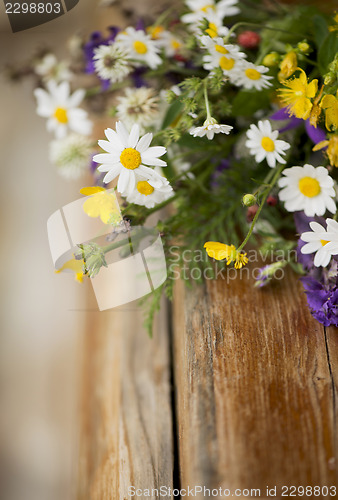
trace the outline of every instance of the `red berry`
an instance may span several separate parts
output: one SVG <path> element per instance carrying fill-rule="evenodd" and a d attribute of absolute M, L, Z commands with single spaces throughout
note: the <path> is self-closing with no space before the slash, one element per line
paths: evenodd
<path fill-rule="evenodd" d="M 245 31 L 238 35 L 238 43 L 243 47 L 247 49 L 253 49 L 257 48 L 261 40 L 261 39 L 260 35 L 255 32 L 251 31 Z"/>
<path fill-rule="evenodd" d="M 186 58 L 179 54 L 175 54 L 173 57 L 176 61 L 180 62 L 184 62 L 185 63 L 187 61 Z"/>
<path fill-rule="evenodd" d="M 253 219 L 256 214 L 258 209 L 258 205 L 253 205 L 247 209 L 246 217 L 248 222 L 252 222 Z"/>
<path fill-rule="evenodd" d="M 276 206 L 277 202 L 277 198 L 275 196 L 269 195 L 271 196 L 268 196 L 267 200 L 267 204 L 270 206 Z"/>

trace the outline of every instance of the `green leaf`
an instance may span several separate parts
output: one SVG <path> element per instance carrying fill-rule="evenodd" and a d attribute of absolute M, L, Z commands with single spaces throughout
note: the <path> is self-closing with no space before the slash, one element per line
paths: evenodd
<path fill-rule="evenodd" d="M 178 117 L 182 112 L 183 108 L 183 103 L 181 103 L 181 101 L 177 99 L 175 102 L 170 105 L 169 109 L 168 109 L 163 121 L 162 128 L 165 129 L 171 125 Z"/>
<path fill-rule="evenodd" d="M 233 115 L 238 116 L 251 116 L 257 111 L 261 109 L 265 109 L 269 107 L 270 102 L 269 93 L 264 91 L 258 92 L 244 91 L 240 91 L 236 96 L 233 101 L 232 106 L 232 111 Z"/>
<path fill-rule="evenodd" d="M 338 38 L 336 32 L 331 32 L 324 40 L 322 44 L 318 53 L 318 61 L 320 70 L 323 75 L 328 71 L 328 66 L 333 60 L 335 56 L 338 51 Z"/>
<path fill-rule="evenodd" d="M 328 35 L 329 33 L 327 23 L 324 17 L 320 15 L 314 15 L 313 20 L 314 34 L 317 46 L 320 48 L 323 42 Z"/>

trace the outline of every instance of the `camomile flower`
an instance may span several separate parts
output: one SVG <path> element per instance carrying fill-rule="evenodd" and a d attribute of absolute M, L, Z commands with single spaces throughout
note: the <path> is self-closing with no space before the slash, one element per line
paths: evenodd
<path fill-rule="evenodd" d="M 209 140 L 213 139 L 215 134 L 222 133 L 228 135 L 233 127 L 228 125 L 222 124 L 218 124 L 214 118 L 207 118 L 204 123 L 202 127 L 197 127 L 190 130 L 190 134 L 196 137 L 203 137 L 206 135 Z"/>
<path fill-rule="evenodd" d="M 146 34 L 143 30 L 137 30 L 132 27 L 128 27 L 126 30 L 118 34 L 116 38 L 116 42 L 127 50 L 129 51 L 129 57 L 142 63 L 148 65 L 151 69 L 155 69 L 163 62 L 159 55 L 160 49 L 156 41 L 151 39 L 151 36 Z"/>
<path fill-rule="evenodd" d="M 211 71 L 219 67 L 220 67 L 225 75 L 230 77 L 239 71 L 245 54 L 241 52 L 238 46 L 230 44 L 225 44 L 222 38 L 218 37 L 214 38 L 204 35 L 200 40 L 203 46 L 208 50 L 209 54 L 203 56 L 203 65 L 204 69 Z"/>
<path fill-rule="evenodd" d="M 328 210 L 332 213 L 336 212 L 334 182 L 330 176 L 327 169 L 321 166 L 315 167 L 306 163 L 303 167 L 297 166 L 285 169 L 282 173 L 286 176 L 279 180 L 278 185 L 282 188 L 279 194 L 279 199 L 285 202 L 285 209 L 290 212 L 304 210 L 305 215 L 310 217 L 315 215 L 322 216 Z"/>
<path fill-rule="evenodd" d="M 57 168 L 60 175 L 68 179 L 75 179 L 79 177 L 88 170 L 91 160 L 92 146 L 86 137 L 75 133 L 72 133 L 64 138 L 51 141 L 49 151 L 49 157 L 51 162 L 56 165 Z"/>
<path fill-rule="evenodd" d="M 36 63 L 34 67 L 35 73 L 40 76 L 44 82 L 48 82 L 50 80 L 54 80 L 58 82 L 65 80 L 69 80 L 73 74 L 69 70 L 66 62 L 62 61 L 59 62 L 54 54 L 50 53 L 46 53 L 41 59 L 39 59 Z"/>
<path fill-rule="evenodd" d="M 108 45 L 100 45 L 98 48 L 94 49 L 94 54 L 93 58 L 95 70 L 100 78 L 104 80 L 108 80 L 112 83 L 120 82 L 130 73 L 131 69 L 130 63 L 128 60 L 129 52 L 117 43 L 113 42 Z"/>
<path fill-rule="evenodd" d="M 301 254 L 308 254 L 315 253 L 314 264 L 317 267 L 326 267 L 330 262 L 332 255 L 338 255 L 338 224 L 334 219 L 327 218 L 326 221 L 327 226 L 326 230 L 320 223 L 314 221 L 310 222 L 311 231 L 305 232 L 301 234 L 300 239 L 306 243 L 301 249 Z"/>
<path fill-rule="evenodd" d="M 277 140 L 279 133 L 278 131 L 272 131 L 271 125 L 268 120 L 258 121 L 258 126 L 252 124 L 246 134 L 248 139 L 245 144 L 250 150 L 250 154 L 254 156 L 257 163 L 261 162 L 265 159 L 270 167 L 274 168 L 277 162 L 284 164 L 287 162 L 283 159 L 281 155 L 285 155 L 285 151 L 290 148 L 290 144 L 281 140 Z"/>
<path fill-rule="evenodd" d="M 235 76 L 234 83 L 238 86 L 242 86 L 246 89 L 252 89 L 261 90 L 269 87 L 272 85 L 270 81 L 272 78 L 271 76 L 265 75 L 270 69 L 262 65 L 257 66 L 254 64 L 243 60 L 238 72 Z"/>
<path fill-rule="evenodd" d="M 236 5 L 238 4 L 238 0 L 220 0 L 218 3 L 214 0 L 186 0 L 186 6 L 192 11 L 182 16 L 181 19 L 184 23 L 191 24 L 195 25 L 200 23 L 203 18 L 208 18 L 209 13 L 214 13 L 217 18 L 221 20 L 226 16 L 232 16 L 238 14 L 240 11 Z"/>
<path fill-rule="evenodd" d="M 40 88 L 34 90 L 34 94 L 37 100 L 37 115 L 48 118 L 47 123 L 47 130 L 55 133 L 56 138 L 62 138 L 67 135 L 68 129 L 80 134 L 86 135 L 90 134 L 92 129 L 92 122 L 88 119 L 86 110 L 78 108 L 84 97 L 85 93 L 84 89 L 78 89 L 70 96 L 70 86 L 68 82 L 63 82 L 58 85 L 54 80 L 47 83 L 47 91 Z"/>
<path fill-rule="evenodd" d="M 125 95 L 117 98 L 118 102 L 116 116 L 130 129 L 134 123 L 138 124 L 140 128 L 140 132 L 143 133 L 145 128 L 154 124 L 158 118 L 159 112 L 159 98 L 153 89 L 145 87 L 138 88 L 125 88 Z"/>
<path fill-rule="evenodd" d="M 168 181 L 164 176 L 157 175 L 156 180 L 152 179 L 145 180 L 145 179 L 136 175 L 136 184 L 134 190 L 128 194 L 127 198 L 127 202 L 136 204 L 144 206 L 147 208 L 153 208 L 157 204 L 162 202 L 170 198 L 173 194 L 173 190 Z"/>
<path fill-rule="evenodd" d="M 212 9 L 208 13 L 207 17 L 206 17 L 209 24 L 208 25 L 205 31 L 205 32 L 208 36 L 212 38 L 221 37 L 228 37 L 229 33 L 229 29 L 225 26 L 223 26 L 223 22 Z M 234 36 L 234 34 L 231 35 Z"/>
<path fill-rule="evenodd" d="M 108 140 L 99 140 L 97 144 L 108 153 L 96 154 L 93 159 L 97 163 L 101 164 L 98 168 L 98 172 L 107 172 L 103 180 L 106 185 L 118 176 L 117 190 L 121 193 L 129 193 L 134 190 L 136 182 L 136 175 L 153 181 L 154 187 L 161 184 L 155 171 L 146 165 L 165 167 L 166 162 L 158 158 L 166 153 L 166 148 L 161 146 L 149 147 L 153 136 L 150 132 L 140 138 L 139 126 L 135 123 L 129 133 L 121 121 L 116 123 L 116 131 L 109 128 L 105 130 L 105 134 Z"/>

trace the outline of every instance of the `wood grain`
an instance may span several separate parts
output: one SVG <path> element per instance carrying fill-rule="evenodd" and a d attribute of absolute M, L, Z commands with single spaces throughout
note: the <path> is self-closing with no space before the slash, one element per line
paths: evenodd
<path fill-rule="evenodd" d="M 106 313 L 88 312 L 90 322 L 84 340 L 84 354 L 82 376 L 83 389 L 80 419 L 80 455 L 78 489 L 77 498 L 85 500 L 125 500 L 131 498 L 128 492 L 129 485 L 144 489 L 158 488 L 161 484 L 172 488 L 173 455 L 172 446 L 172 425 L 170 400 L 169 357 L 168 334 L 165 303 L 158 321 L 153 340 L 149 339 L 142 327 L 142 315 L 134 302 L 125 306 Z"/>
<path fill-rule="evenodd" d="M 337 485 L 337 442 L 336 413 L 338 365 L 338 329 L 330 328 L 325 332 L 323 327 L 312 318 L 307 308 L 305 295 L 299 281 L 290 273 L 287 278 L 268 288 L 254 289 L 250 278 L 246 276 L 228 283 L 224 280 L 208 281 L 205 287 L 186 289 L 181 281 L 177 283 L 174 302 L 174 339 L 175 373 L 179 439 L 181 480 L 182 486 L 204 485 L 209 488 L 259 488 L 266 493 L 266 486 L 277 486 L 277 492 L 284 485 Z"/>

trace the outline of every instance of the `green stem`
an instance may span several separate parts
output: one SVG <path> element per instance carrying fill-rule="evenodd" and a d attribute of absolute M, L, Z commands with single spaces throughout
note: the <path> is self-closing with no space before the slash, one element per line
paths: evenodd
<path fill-rule="evenodd" d="M 207 116 L 207 120 L 212 119 L 210 111 L 208 95 L 207 88 L 207 82 L 205 79 L 204 84 L 204 95 L 206 110 Z"/>
<path fill-rule="evenodd" d="M 261 201 L 261 203 L 255 215 L 249 230 L 244 240 L 241 244 L 237 249 L 239 252 L 245 246 L 249 239 L 253 231 L 255 225 L 259 217 L 261 211 L 270 192 L 273 187 L 277 181 L 281 173 L 284 168 L 284 165 L 281 165 L 277 170 L 272 180 L 270 185 L 267 187 L 265 192 Z"/>

